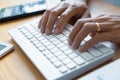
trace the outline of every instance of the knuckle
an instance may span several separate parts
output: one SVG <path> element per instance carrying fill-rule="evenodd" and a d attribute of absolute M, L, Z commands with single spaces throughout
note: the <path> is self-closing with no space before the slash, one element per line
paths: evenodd
<path fill-rule="evenodd" d="M 59 17 L 63 18 L 67 18 L 69 16 L 67 14 L 63 14 Z"/>
<path fill-rule="evenodd" d="M 56 16 L 57 15 L 57 11 L 52 10 L 50 13 L 52 15 Z"/>
<path fill-rule="evenodd" d="M 47 13 L 49 14 L 51 11 L 52 10 L 47 9 L 46 12 Z"/>
<path fill-rule="evenodd" d="M 78 25 L 79 24 L 84 22 L 82 21 L 84 20 L 81 19 L 77 20 Z"/>
<path fill-rule="evenodd" d="M 64 6 L 68 6 L 68 3 L 65 1 L 64 1 L 60 3 Z"/>
<path fill-rule="evenodd" d="M 87 5 L 85 4 L 84 4 L 81 6 L 85 9 L 87 9 Z"/>
<path fill-rule="evenodd" d="M 73 8 L 77 8 L 77 5 L 73 4 L 70 6 Z"/>
<path fill-rule="evenodd" d="M 86 23 L 83 25 L 83 29 L 86 31 L 90 31 L 91 30 L 90 23 Z"/>

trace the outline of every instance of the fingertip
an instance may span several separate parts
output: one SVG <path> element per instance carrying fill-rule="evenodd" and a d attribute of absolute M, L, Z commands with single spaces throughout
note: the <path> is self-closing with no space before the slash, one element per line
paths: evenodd
<path fill-rule="evenodd" d="M 78 51 L 82 52 L 86 52 L 88 50 L 84 47 L 80 47 L 79 46 Z"/>
<path fill-rule="evenodd" d="M 41 26 L 39 22 L 38 27 L 39 30 Z"/>
<path fill-rule="evenodd" d="M 68 38 L 68 43 L 71 47 L 72 43 L 72 42 L 70 38 Z"/>
<path fill-rule="evenodd" d="M 77 49 L 78 47 L 74 42 L 72 45 L 72 48 Z"/>
<path fill-rule="evenodd" d="M 50 35 L 51 34 L 51 30 L 48 28 L 46 28 L 45 33 L 46 35 Z"/>
<path fill-rule="evenodd" d="M 42 25 L 40 29 L 41 33 L 42 33 L 46 32 L 45 31 L 43 26 Z"/>
<path fill-rule="evenodd" d="M 54 33 L 57 35 L 58 35 L 62 32 L 60 30 L 56 29 Z"/>

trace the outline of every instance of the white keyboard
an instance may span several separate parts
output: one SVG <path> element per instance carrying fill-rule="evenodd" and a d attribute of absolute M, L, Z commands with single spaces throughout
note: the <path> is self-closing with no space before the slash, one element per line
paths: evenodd
<path fill-rule="evenodd" d="M 37 68 L 43 75 L 47 80 L 70 80 L 95 67 L 110 59 L 114 56 L 114 51 L 111 49 L 110 49 L 102 44 L 99 43 L 94 46 L 95 47 L 90 48 L 87 52 L 81 53 L 76 50 L 74 50 L 68 45 L 67 38 L 69 34 L 72 29 L 71 25 L 68 24 L 65 28 L 61 35 L 55 35 L 53 34 L 49 36 L 47 36 L 44 34 L 40 33 L 40 30 L 37 28 L 38 22 L 39 21 L 35 20 L 31 22 L 29 22 L 18 27 L 14 28 L 10 30 L 9 31 L 10 34 L 16 42 L 22 49 L 29 58 Z M 91 38 L 88 36 L 82 42 L 80 46 L 81 46 L 87 41 Z"/>

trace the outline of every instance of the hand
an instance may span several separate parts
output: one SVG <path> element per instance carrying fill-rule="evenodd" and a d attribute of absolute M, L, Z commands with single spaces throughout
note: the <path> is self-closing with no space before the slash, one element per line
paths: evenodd
<path fill-rule="evenodd" d="M 60 34 L 64 28 L 64 27 L 69 20 L 73 17 L 77 16 L 78 17 L 82 16 L 84 12 L 85 12 L 87 8 L 86 3 L 82 0 L 67 0 L 60 3 L 60 4 L 53 8 L 49 10 L 46 10 L 46 11 L 43 15 L 39 23 L 39 26 L 38 27 L 40 28 L 41 32 L 47 34 L 47 35 L 51 34 L 53 27 L 53 26 L 55 23 L 59 15 L 60 17 L 59 21 L 58 19 L 57 27 L 55 31 L 55 34 Z"/>
<path fill-rule="evenodd" d="M 104 15 L 94 18 L 88 18 L 80 19 L 76 22 L 72 31 L 69 36 L 68 40 L 69 44 L 70 45 L 74 48 L 79 50 L 79 51 L 83 52 L 87 50 L 94 45 L 99 42 L 108 41 L 116 43 L 120 43 L 120 15 Z M 88 41 L 82 46 L 81 47 L 79 46 L 81 42 L 87 35 L 91 34 L 91 33 L 93 34 L 92 38 Z M 101 31 L 97 32 L 98 28 L 96 24 L 96 22 L 100 24 L 100 30 Z M 94 33 L 98 32 L 97 33 L 97 34 Z"/>

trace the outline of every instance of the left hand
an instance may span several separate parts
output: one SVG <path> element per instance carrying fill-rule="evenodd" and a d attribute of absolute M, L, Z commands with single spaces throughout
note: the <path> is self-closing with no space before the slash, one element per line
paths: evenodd
<path fill-rule="evenodd" d="M 94 18 L 88 18 L 80 19 L 76 22 L 72 31 L 69 36 L 68 40 L 69 44 L 70 45 L 74 48 L 79 50 L 79 51 L 83 52 L 87 50 L 91 47 L 95 45 L 95 44 L 99 42 L 108 41 L 116 43 L 120 43 L 120 15 L 104 15 Z M 93 33 L 91 34 L 95 33 L 97 32 L 93 37 L 82 46 L 81 47 L 79 46 L 81 42 L 85 37 L 91 33 Z M 97 23 L 99 23 L 100 27 L 100 31 L 99 32 L 96 30 L 98 30 L 98 28 L 96 24 Z"/>

